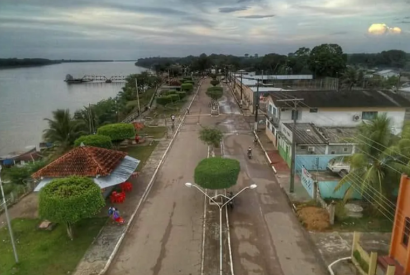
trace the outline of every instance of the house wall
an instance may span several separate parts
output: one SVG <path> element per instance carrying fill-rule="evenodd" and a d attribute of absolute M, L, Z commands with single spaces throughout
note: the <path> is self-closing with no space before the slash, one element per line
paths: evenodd
<path fill-rule="evenodd" d="M 348 183 L 344 184 L 340 189 L 336 191 L 334 190 L 337 185 L 338 185 L 338 181 L 318 181 L 318 187 L 320 191 L 321 197 L 324 199 L 343 199 L 346 191 L 349 188 L 350 184 Z M 351 198 L 354 199 L 361 199 L 362 197 L 359 191 L 360 190 L 354 190 L 354 191 Z M 314 176 L 314 172 L 310 171 L 312 172 Z"/>
<path fill-rule="evenodd" d="M 266 119 L 266 124 L 265 133 L 269 139 L 270 140 L 271 140 L 274 146 L 277 147 L 276 132 L 276 130 L 272 123 L 271 123 L 267 120 Z"/>
<path fill-rule="evenodd" d="M 374 107 L 376 108 L 363 108 L 359 109 L 347 108 L 321 108 L 317 109 L 317 112 L 310 112 L 310 109 L 304 108 L 299 110 L 299 114 L 297 122 L 302 123 L 312 123 L 318 126 L 328 126 L 351 127 L 356 127 L 362 123 L 362 119 L 356 120 L 358 121 L 353 121 L 353 116 L 357 115 L 361 117 L 363 112 L 369 112 L 376 111 L 380 114 L 383 113 L 387 113 L 387 117 L 391 119 L 392 127 L 398 129 L 396 130 L 401 131 L 405 115 L 405 108 L 396 108 L 394 109 L 380 108 Z M 281 110 L 280 115 L 281 122 L 291 122 L 292 120 L 291 114 L 292 114 L 291 108 L 285 110 Z"/>
<path fill-rule="evenodd" d="M 281 157 L 285 160 L 289 167 L 290 167 L 291 163 L 291 148 L 290 143 L 289 143 L 282 137 L 278 136 L 278 141 L 277 139 L 278 146 L 278 150 Z"/>
<path fill-rule="evenodd" d="M 300 167 L 305 166 L 306 169 L 310 171 L 323 171 L 327 170 L 327 165 L 330 160 L 336 157 L 341 156 L 346 156 L 342 154 L 340 155 L 334 154 L 332 155 L 296 155 L 295 159 L 295 163 L 296 169 L 300 169 Z"/>
<path fill-rule="evenodd" d="M 402 243 L 405 224 L 405 217 L 410 218 L 410 200 L 408 199 L 410 196 L 410 180 L 407 175 L 403 174 L 401 178 L 400 187 L 397 202 L 395 217 L 390 248 L 389 256 L 397 260 L 402 266 L 406 274 L 410 271 L 410 240 L 407 247 Z"/>
<path fill-rule="evenodd" d="M 314 145 L 297 145 L 296 148 L 296 155 L 314 155 L 318 154 L 319 155 L 326 154 L 326 147 L 328 147 L 324 144 L 316 144 Z M 309 147 L 313 147 L 314 149 L 314 153 L 310 152 L 309 151 Z"/>

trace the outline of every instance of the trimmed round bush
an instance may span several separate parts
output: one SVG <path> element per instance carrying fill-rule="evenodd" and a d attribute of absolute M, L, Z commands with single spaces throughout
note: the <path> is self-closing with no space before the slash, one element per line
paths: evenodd
<path fill-rule="evenodd" d="M 223 95 L 223 88 L 221 87 L 211 87 L 207 89 L 206 93 L 212 100 L 216 100 L 220 99 Z"/>
<path fill-rule="evenodd" d="M 177 94 L 178 94 L 180 99 L 182 99 L 186 97 L 186 92 L 177 92 Z"/>
<path fill-rule="evenodd" d="M 181 89 L 182 91 L 191 92 L 193 89 L 193 84 L 189 83 L 185 83 L 181 85 Z"/>
<path fill-rule="evenodd" d="M 127 139 L 134 138 L 136 133 L 135 134 L 135 129 L 133 125 L 132 124 L 124 123 L 116 123 L 114 124 L 110 124 L 102 126 L 97 130 L 97 134 L 107 136 L 111 138 L 111 141 L 121 141 Z"/>
<path fill-rule="evenodd" d="M 75 140 L 74 144 L 75 146 L 79 146 L 83 143 L 84 145 L 98 147 L 102 148 L 111 149 L 112 148 L 112 144 L 111 139 L 109 136 L 101 135 L 84 135 L 86 136 L 82 136 L 76 140 Z"/>
<path fill-rule="evenodd" d="M 172 94 L 167 97 L 169 97 L 171 102 L 175 102 L 180 100 L 180 98 L 178 94 Z"/>
<path fill-rule="evenodd" d="M 201 160 L 195 169 L 194 173 L 194 177 L 195 183 L 202 187 L 202 188 L 215 190 L 218 189 L 224 189 L 229 188 L 236 184 L 240 170 L 240 164 L 238 160 L 226 158 L 215 157 L 209 158 Z"/>
<path fill-rule="evenodd" d="M 211 85 L 215 86 L 219 84 L 220 82 L 217 80 L 213 80 L 209 83 L 211 83 Z"/>
<path fill-rule="evenodd" d="M 170 98 L 167 96 L 163 96 L 156 98 L 157 105 L 158 104 L 164 106 L 168 104 L 169 102 L 170 104 Z"/>

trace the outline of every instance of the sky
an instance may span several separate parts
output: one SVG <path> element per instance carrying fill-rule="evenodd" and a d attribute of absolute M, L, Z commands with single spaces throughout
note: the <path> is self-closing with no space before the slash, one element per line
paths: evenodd
<path fill-rule="evenodd" d="M 398 49 L 410 52 L 410 0 L 137 0 L 0 0 L 0 57 L 67 59 L 134 59 L 152 56 L 181 56 L 217 53 L 238 55 L 275 53 L 286 54 L 296 51 L 300 47 L 312 47 L 325 43 L 338 43 L 346 53 L 369 52 L 379 52 L 383 50 Z M 372 24 L 383 24 L 387 31 L 368 31 Z"/>

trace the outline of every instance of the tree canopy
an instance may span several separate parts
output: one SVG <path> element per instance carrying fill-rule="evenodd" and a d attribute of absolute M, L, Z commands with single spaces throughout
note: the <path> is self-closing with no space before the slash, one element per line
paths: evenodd
<path fill-rule="evenodd" d="M 339 45 L 335 44 L 323 44 L 313 48 L 310 53 L 308 61 L 309 69 L 313 72 L 315 76 L 322 77 L 324 76 L 337 77 L 345 71 L 346 67 L 347 55 L 343 53 L 342 49 Z"/>
<path fill-rule="evenodd" d="M 84 135 L 86 136 L 82 136 L 76 140 L 75 140 L 74 144 L 75 146 L 79 146 L 82 144 L 89 146 L 99 147 L 102 148 L 111 149 L 112 147 L 111 137 L 104 135 Z"/>
<path fill-rule="evenodd" d="M 135 129 L 133 125 L 128 123 L 116 123 L 114 124 L 110 124 L 102 126 L 98 128 L 97 133 L 98 135 L 102 135 L 110 137 L 112 142 L 118 142 L 122 141 L 126 139 L 130 139 L 135 137 Z"/>
<path fill-rule="evenodd" d="M 213 128 L 203 127 L 200 131 L 199 136 L 200 140 L 204 142 L 205 144 L 218 148 L 223 137 L 223 133 L 218 129 L 217 128 Z"/>
<path fill-rule="evenodd" d="M 195 169 L 194 173 L 194 177 L 195 183 L 203 188 L 216 190 L 217 189 L 224 189 L 229 188 L 236 184 L 240 170 L 240 164 L 238 160 L 226 158 L 215 157 L 201 160 Z"/>
<path fill-rule="evenodd" d="M 105 203 L 100 187 L 96 185 L 91 178 L 72 176 L 72 177 L 57 179 L 53 180 L 41 189 L 39 196 L 39 216 L 53 222 L 66 224 L 69 237 L 73 240 L 72 224 L 77 222 L 83 219 L 92 217 L 99 212 Z"/>
<path fill-rule="evenodd" d="M 223 88 L 221 87 L 211 87 L 207 89 L 206 93 L 211 99 L 216 101 L 220 99 L 223 95 Z"/>

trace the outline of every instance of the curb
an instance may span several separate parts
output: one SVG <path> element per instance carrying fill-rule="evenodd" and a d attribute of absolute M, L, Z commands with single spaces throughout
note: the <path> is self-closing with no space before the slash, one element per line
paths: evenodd
<path fill-rule="evenodd" d="M 272 163 L 272 162 L 268 154 L 267 153 L 266 149 L 264 148 L 256 132 L 257 131 L 253 131 L 253 133 L 258 142 L 265 154 L 265 156 L 267 159 L 274 173 L 277 174 L 277 170 L 276 169 Z"/>
<path fill-rule="evenodd" d="M 130 227 L 139 209 L 142 204 L 146 200 L 156 178 L 157 174 L 165 159 L 180 129 L 184 121 L 187 114 L 187 110 L 186 110 L 183 117 L 172 138 L 170 143 L 164 153 L 156 169 L 155 170 L 153 175 L 137 206 L 129 220 L 124 231 L 118 241 L 114 249 L 104 267 L 98 274 L 101 275 L 105 274 L 110 266 L 120 247 L 124 238 Z M 199 92 L 200 88 L 202 84 L 202 80 L 198 86 L 197 90 L 188 108 L 190 108 Z"/>

